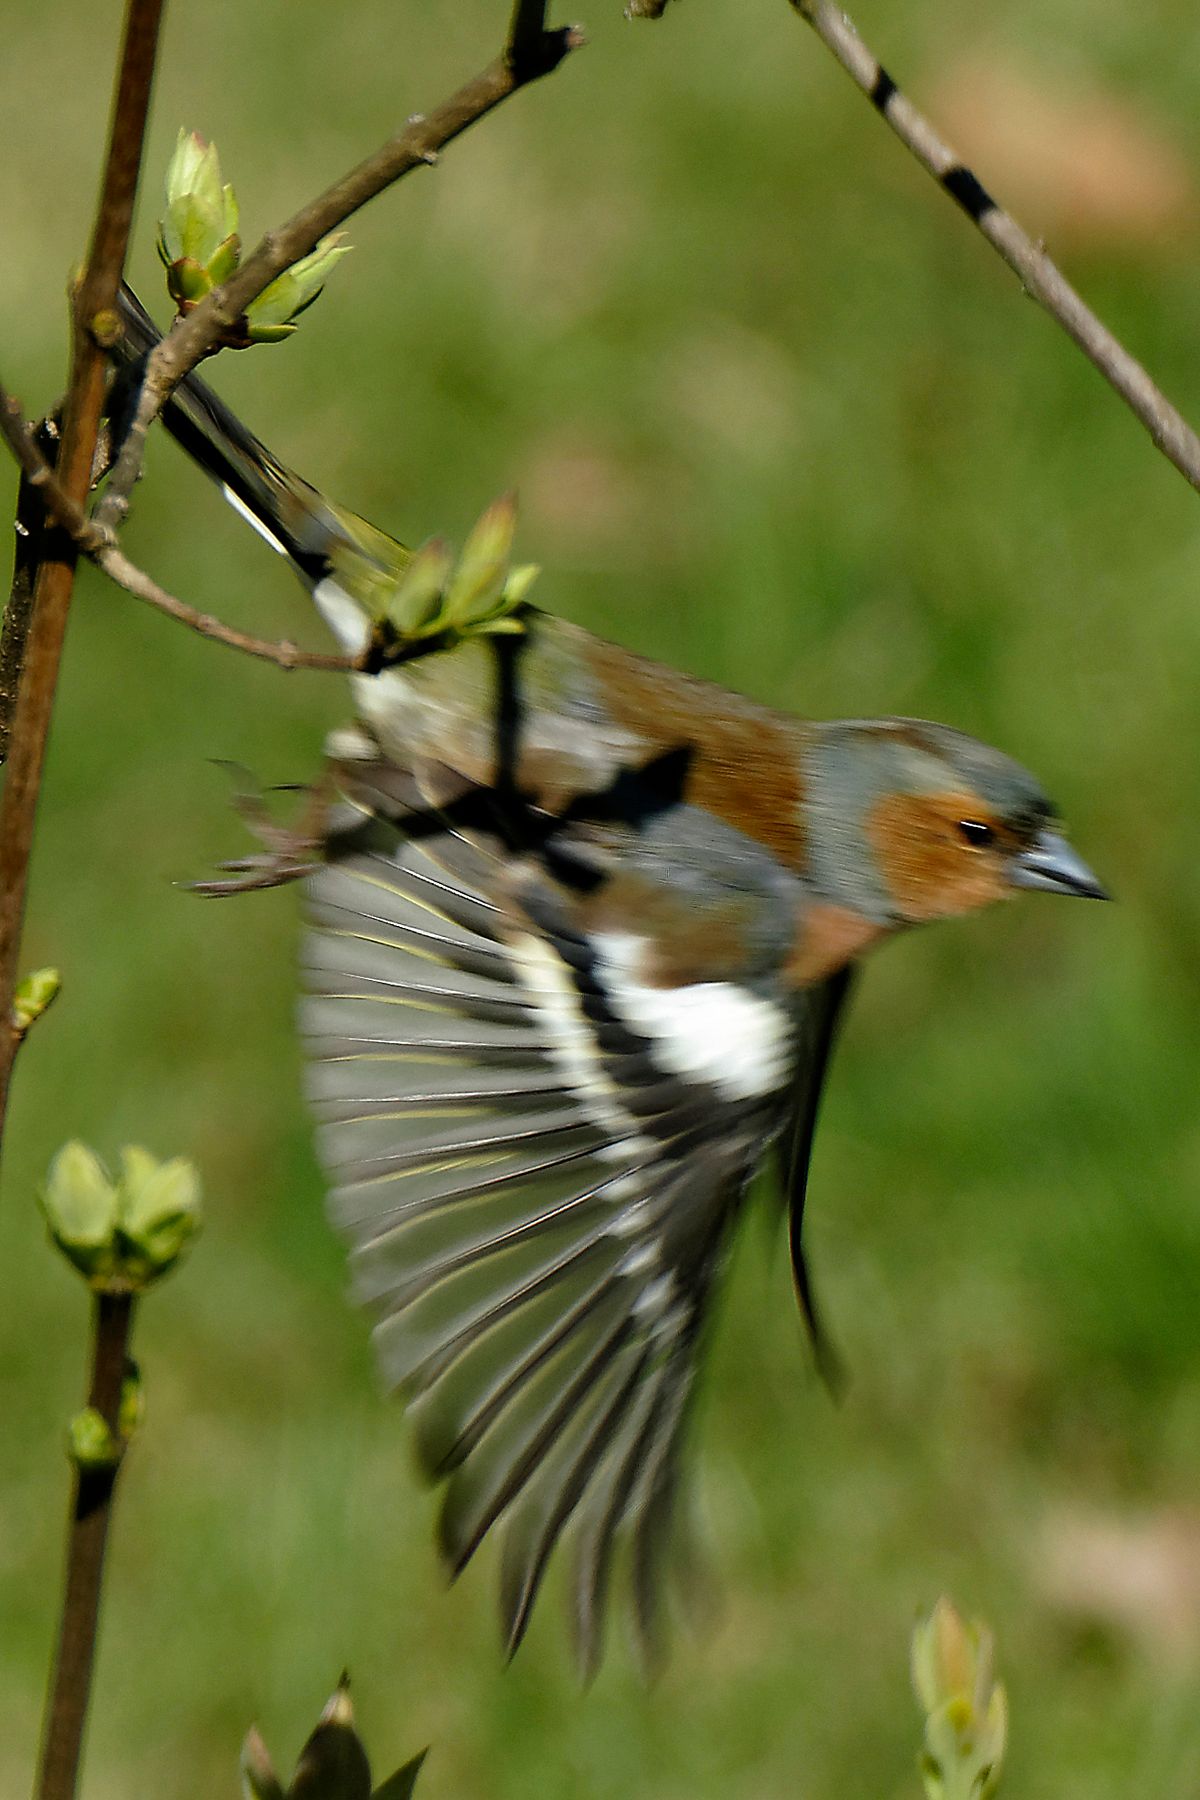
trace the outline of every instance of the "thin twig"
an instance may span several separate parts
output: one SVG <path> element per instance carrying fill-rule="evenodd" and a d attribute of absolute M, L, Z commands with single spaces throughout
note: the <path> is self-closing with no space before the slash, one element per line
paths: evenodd
<path fill-rule="evenodd" d="M 56 1656 L 47 1703 L 36 1800 L 71 1800 L 76 1791 L 80 1754 L 90 1692 L 105 1553 L 116 1482 L 124 1448 L 120 1414 L 134 1306 L 133 1294 L 100 1292 L 95 1296 L 92 1364 L 88 1405 L 104 1418 L 113 1448 L 113 1459 L 98 1466 L 76 1464 L 74 1490 L 69 1518 L 65 1586 Z"/>
<path fill-rule="evenodd" d="M 509 35 L 499 58 L 429 114 L 414 114 L 398 134 L 274 231 L 268 232 L 231 278 L 175 324 L 149 357 L 136 411 L 95 515 L 101 524 L 119 528 L 143 462 L 146 433 L 177 382 L 235 328 L 247 307 L 274 279 L 365 204 L 416 168 L 435 163 L 442 149 L 524 85 L 553 71 L 584 39 L 577 28 L 544 29 L 545 3 L 516 0 Z"/>
<path fill-rule="evenodd" d="M 38 447 L 19 405 L 0 384 L 0 432 L 6 439 L 23 471 L 24 480 L 38 499 L 48 525 L 58 524 L 109 578 L 125 590 L 203 636 L 288 670 L 300 668 L 348 672 L 365 667 L 363 659 L 335 653 L 304 650 L 288 640 L 267 640 L 240 631 L 172 596 L 120 550 L 111 529 L 91 519 L 62 489 L 55 471 Z"/>
<path fill-rule="evenodd" d="M 95 552 L 95 562 L 115 582 L 131 594 L 208 639 L 228 646 L 256 658 L 269 661 L 286 670 L 308 669 L 350 672 L 366 667 L 362 659 L 333 652 L 307 651 L 288 640 L 267 640 L 240 631 L 176 598 L 135 565 L 114 544 Z"/>
<path fill-rule="evenodd" d="M 813 29 L 909 150 L 954 199 L 1020 279 L 1024 287 L 1066 331 L 1147 429 L 1154 443 L 1194 487 L 1200 490 L 1200 438 L 1115 336 L 1099 320 L 1042 249 L 994 199 L 896 84 L 858 35 L 852 22 L 833 0 L 789 0 L 794 9 Z"/>
<path fill-rule="evenodd" d="M 105 390 L 107 359 L 102 345 L 116 327 L 115 303 L 123 267 L 139 171 L 164 0 L 128 0 L 101 193 L 87 263 L 74 296 L 74 336 L 58 475 L 64 494 L 79 506 L 85 502 L 91 480 Z M 0 810 L 0 1020 L 10 1017 L 14 995 L 35 814 L 75 572 L 77 548 L 67 532 L 49 534 L 34 589 L 33 608 L 12 729 L 9 761 Z M 0 1032 L 0 1133 L 2 1137 L 15 1048 L 11 1032 Z"/>

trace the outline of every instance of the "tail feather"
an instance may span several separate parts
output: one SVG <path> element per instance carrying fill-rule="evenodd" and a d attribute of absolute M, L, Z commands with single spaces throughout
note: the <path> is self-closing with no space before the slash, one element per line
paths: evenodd
<path fill-rule="evenodd" d="M 399 544 L 349 512 L 331 506 L 314 487 L 278 461 L 211 388 L 192 371 L 183 378 L 164 407 L 162 417 L 166 429 L 198 466 L 221 487 L 228 501 L 286 558 L 310 591 L 342 571 L 348 556 L 390 575 L 403 566 L 409 555 Z M 113 353 L 126 370 L 136 370 L 160 341 L 161 334 L 129 286 L 123 285 L 117 302 L 124 333 Z"/>

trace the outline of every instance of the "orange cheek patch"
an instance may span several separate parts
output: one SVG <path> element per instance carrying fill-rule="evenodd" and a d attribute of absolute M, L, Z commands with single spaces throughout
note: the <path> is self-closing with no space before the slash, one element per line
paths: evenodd
<path fill-rule="evenodd" d="M 891 795 L 879 802 L 867 817 L 866 828 L 884 884 L 898 911 L 914 923 L 970 912 L 1004 896 L 1007 890 L 999 858 L 985 851 L 973 850 L 958 837 L 955 824 L 960 817 L 979 817 L 979 802 L 973 795 L 927 796 Z"/>

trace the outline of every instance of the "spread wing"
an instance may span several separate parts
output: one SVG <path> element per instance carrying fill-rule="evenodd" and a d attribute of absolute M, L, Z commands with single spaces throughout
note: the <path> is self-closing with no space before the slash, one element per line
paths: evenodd
<path fill-rule="evenodd" d="M 408 1398 L 423 1470 L 446 1486 L 439 1530 L 446 1560 L 458 1572 L 494 1525 L 501 1527 L 501 1605 L 509 1649 L 520 1641 L 551 1549 L 569 1536 L 573 1625 L 584 1664 L 594 1665 L 614 1556 L 627 1555 L 638 1631 L 650 1650 L 657 1635 L 657 1579 L 671 1521 L 682 1439 L 713 1290 L 749 1176 L 781 1117 L 790 1057 L 773 1041 L 779 1083 L 722 1081 L 711 1038 L 714 1027 L 791 1032 L 779 1009 L 726 983 L 646 989 L 622 959 L 637 931 L 609 932 L 606 956 L 582 930 L 548 853 L 515 850 L 470 803 L 431 810 L 408 773 L 382 762 L 343 771 L 352 806 L 309 890 L 311 917 L 303 1023 L 335 1219 L 350 1239 L 356 1291 L 377 1310 L 376 1345 L 386 1379 Z"/>

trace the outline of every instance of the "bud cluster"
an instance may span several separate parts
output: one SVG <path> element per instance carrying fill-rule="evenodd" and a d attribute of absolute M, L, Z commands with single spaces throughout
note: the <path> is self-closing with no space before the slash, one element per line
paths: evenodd
<path fill-rule="evenodd" d="M 994 1679 L 994 1644 L 991 1632 L 978 1621 L 967 1624 L 944 1596 L 914 1630 L 910 1654 L 913 1686 L 926 1716 L 921 1770 L 928 1800 L 988 1800 L 998 1785 L 1007 1739 L 1007 1700 L 1003 1684 Z"/>
<path fill-rule="evenodd" d="M 122 1149 L 120 1174 L 114 1178 L 91 1149 L 77 1140 L 67 1143 L 54 1157 L 40 1201 L 53 1242 L 96 1291 L 140 1292 L 171 1269 L 199 1228 L 201 1219 L 200 1180 L 194 1165 L 184 1157 L 161 1162 L 138 1145 Z"/>
<path fill-rule="evenodd" d="M 261 1734 L 252 1727 L 243 1744 L 241 1766 L 244 1800 L 341 1800 L 410 1800 L 425 1755 L 421 1753 L 374 1789 L 366 1751 L 355 1728 L 347 1678 L 344 1674 L 300 1755 L 291 1783 L 286 1789 L 277 1774 Z"/>
<path fill-rule="evenodd" d="M 374 621 L 376 638 L 384 660 L 396 660 L 394 652 L 413 655 L 482 635 L 519 635 L 525 628 L 519 612 L 539 571 L 537 564 L 512 565 L 511 555 L 517 515 L 515 498 L 508 494 L 488 507 L 472 530 L 457 561 L 450 546 L 440 538 L 431 539 L 416 551 L 396 578 L 377 573 L 368 576 L 366 600 Z"/>
<path fill-rule="evenodd" d="M 157 248 L 167 271 L 167 287 L 180 312 L 188 312 L 234 273 L 240 262 L 239 210 L 233 187 L 222 182 L 217 148 L 198 134 L 181 130 L 175 151 L 168 166 L 165 187 L 166 208 L 159 222 Z M 279 341 L 296 331 L 295 319 L 318 297 L 335 263 L 349 250 L 338 232 L 323 239 L 310 254 L 291 266 L 248 305 L 237 336 L 238 345 Z"/>

